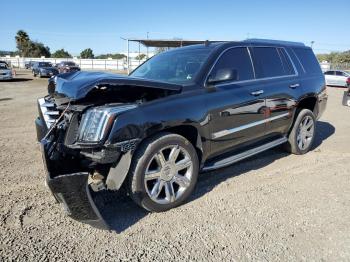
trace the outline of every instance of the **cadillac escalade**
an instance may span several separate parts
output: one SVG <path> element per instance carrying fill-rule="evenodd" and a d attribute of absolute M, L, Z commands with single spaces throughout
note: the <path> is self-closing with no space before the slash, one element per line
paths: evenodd
<path fill-rule="evenodd" d="M 102 227 L 106 225 L 94 200 L 94 195 L 101 191 L 114 192 L 124 188 L 136 203 L 147 210 L 156 212 L 165 211 L 184 203 L 194 189 L 199 173 L 226 167 L 236 162 L 280 145 L 293 154 L 306 154 L 311 148 L 317 131 L 316 122 L 325 109 L 327 100 L 325 80 L 312 49 L 301 43 L 281 41 L 252 39 L 238 42 L 205 43 L 171 50 L 157 55 L 142 64 L 128 76 L 94 72 L 71 72 L 58 75 L 49 80 L 48 95 L 38 100 L 39 116 L 36 120 L 37 135 L 40 142 L 47 178 L 47 184 L 57 201 L 63 204 L 68 214 L 74 219 Z"/>

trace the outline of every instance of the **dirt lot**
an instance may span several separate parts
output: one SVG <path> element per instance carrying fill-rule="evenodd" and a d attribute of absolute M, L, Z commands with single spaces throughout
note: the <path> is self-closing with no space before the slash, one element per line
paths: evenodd
<path fill-rule="evenodd" d="M 343 89 L 328 88 L 329 101 L 327 110 L 318 123 L 317 138 L 313 151 L 303 156 L 288 155 L 279 149 L 271 150 L 226 169 L 201 175 L 195 193 L 188 203 L 169 212 L 149 214 L 143 211 L 127 198 L 110 200 L 105 207 L 110 208 L 115 214 L 109 218 L 114 231 L 102 231 L 75 221 L 65 216 L 60 206 L 55 203 L 44 183 L 44 172 L 35 135 L 34 120 L 37 113 L 36 98 L 45 94 L 47 79 L 32 79 L 30 75 L 20 74 L 17 81 L 0 82 L 0 176 L 1 182 L 0 261 L 16 260 L 27 261 L 57 261 L 138 260 L 146 261 L 187 260 L 282 260 L 303 260 L 350 261 L 350 108 L 341 105 Z"/>

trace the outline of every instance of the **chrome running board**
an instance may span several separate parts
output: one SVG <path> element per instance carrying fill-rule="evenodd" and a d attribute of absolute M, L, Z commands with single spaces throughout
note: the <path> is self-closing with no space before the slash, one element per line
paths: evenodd
<path fill-rule="evenodd" d="M 201 171 L 209 171 L 220 168 L 225 167 L 242 160 L 272 148 L 287 142 L 288 139 L 285 137 L 283 137 L 278 139 L 260 146 L 255 148 L 250 149 L 246 151 L 215 162 L 203 167 Z"/>

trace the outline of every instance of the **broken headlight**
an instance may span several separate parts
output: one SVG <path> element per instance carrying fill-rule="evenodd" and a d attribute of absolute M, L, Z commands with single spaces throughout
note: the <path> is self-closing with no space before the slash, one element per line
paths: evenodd
<path fill-rule="evenodd" d="M 124 105 L 126 106 L 112 107 L 101 107 L 93 108 L 88 110 L 83 114 L 79 129 L 79 134 L 78 139 L 80 142 L 93 143 L 100 142 L 104 138 L 105 138 L 108 132 L 112 126 L 117 114 L 124 111 L 129 110 L 136 107 L 136 105 Z"/>

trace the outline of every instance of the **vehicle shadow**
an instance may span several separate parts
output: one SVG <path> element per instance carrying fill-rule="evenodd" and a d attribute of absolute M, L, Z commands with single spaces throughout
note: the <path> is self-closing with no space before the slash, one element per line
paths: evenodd
<path fill-rule="evenodd" d="M 34 80 L 31 78 L 14 78 L 12 79 L 4 80 L 0 80 L 0 84 L 2 82 L 22 82 Z"/>
<path fill-rule="evenodd" d="M 288 156 L 290 154 L 280 149 L 282 147 L 278 147 L 261 153 L 248 159 L 244 160 L 226 168 L 219 169 L 215 171 L 202 173 L 199 176 L 197 185 L 195 191 L 187 202 L 188 203 L 201 197 L 214 189 L 218 185 L 228 179 L 236 176 L 243 175 L 248 172 L 259 169 L 268 165 L 281 158 Z M 102 215 L 111 230 L 120 233 L 135 224 L 149 213 L 148 212 L 139 207 L 127 196 L 125 192 L 122 191 L 111 194 L 106 198 L 103 199 L 102 203 L 98 205 Z M 320 146 L 324 140 L 328 139 L 335 131 L 334 126 L 327 122 L 319 121 L 317 124 L 317 131 L 313 148 L 313 150 Z"/>

